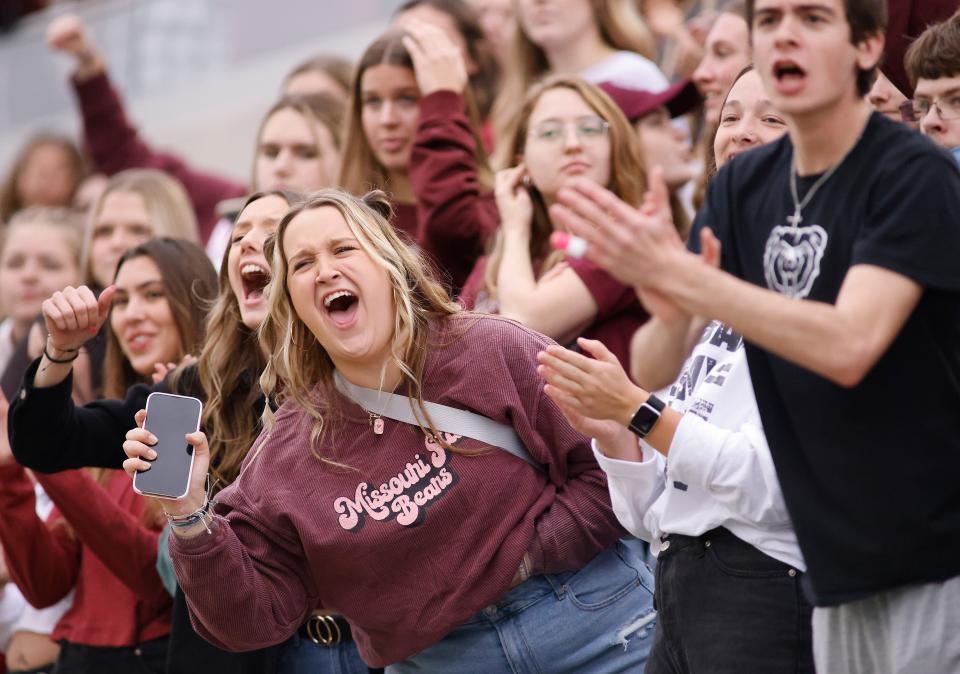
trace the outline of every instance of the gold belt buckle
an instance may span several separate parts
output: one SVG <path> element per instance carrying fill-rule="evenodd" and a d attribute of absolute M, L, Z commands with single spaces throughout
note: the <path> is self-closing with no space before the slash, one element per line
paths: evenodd
<path fill-rule="evenodd" d="M 308 620 L 306 626 L 307 635 L 315 644 L 322 645 L 329 647 L 342 643 L 342 633 L 340 628 L 333 617 L 324 615 L 313 615 Z"/>

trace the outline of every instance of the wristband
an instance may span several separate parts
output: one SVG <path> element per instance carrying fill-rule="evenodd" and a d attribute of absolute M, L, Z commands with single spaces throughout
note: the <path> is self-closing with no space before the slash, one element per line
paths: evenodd
<path fill-rule="evenodd" d="M 204 503 L 196 510 L 191 513 L 184 515 L 173 515 L 163 511 L 169 525 L 173 530 L 190 528 L 199 522 L 203 524 L 208 534 L 212 533 L 210 526 L 214 517 L 212 510 L 216 503 L 215 499 L 210 497 L 219 482 L 219 478 L 212 482 L 209 472 L 206 478 L 206 490 Z"/>
<path fill-rule="evenodd" d="M 215 504 L 215 500 L 205 499 L 204 503 L 198 509 L 191 513 L 184 515 L 173 515 L 164 511 L 165 516 L 169 525 L 173 529 L 186 529 L 191 527 L 198 523 L 202 523 L 208 534 L 212 533 L 210 528 L 210 524 L 213 519 L 212 509 Z"/>
<path fill-rule="evenodd" d="M 46 343 L 43 350 L 43 356 L 47 358 L 48 361 L 58 364 L 66 364 L 71 363 L 78 358 L 80 351 L 79 349 L 61 349 L 54 347 L 57 351 L 61 351 L 74 354 L 70 357 L 65 359 L 59 359 L 55 358 L 48 352 Z"/>

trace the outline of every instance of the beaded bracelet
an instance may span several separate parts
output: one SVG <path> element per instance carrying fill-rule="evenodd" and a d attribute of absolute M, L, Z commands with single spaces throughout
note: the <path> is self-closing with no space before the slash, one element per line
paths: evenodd
<path fill-rule="evenodd" d="M 206 489 L 204 502 L 200 508 L 191 513 L 184 515 L 172 515 L 164 510 L 164 514 L 171 528 L 176 529 L 186 529 L 193 526 L 198 522 L 203 523 L 208 534 L 212 533 L 210 526 L 213 520 L 213 515 L 212 510 L 216 503 L 215 499 L 211 498 L 214 490 L 220 481 L 219 478 L 211 482 L 211 477 L 209 472 L 206 477 Z"/>

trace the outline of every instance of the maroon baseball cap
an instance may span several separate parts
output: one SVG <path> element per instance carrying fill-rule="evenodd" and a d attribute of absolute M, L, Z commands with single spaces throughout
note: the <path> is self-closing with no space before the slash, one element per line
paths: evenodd
<path fill-rule="evenodd" d="M 694 109 L 702 100 L 699 93 L 691 80 L 683 80 L 674 84 L 665 90 L 658 93 L 654 93 L 646 90 L 624 88 L 608 82 L 600 83 L 599 87 L 607 93 L 622 110 L 630 122 L 634 122 L 649 113 L 663 106 L 667 108 L 672 117 L 677 117 Z"/>

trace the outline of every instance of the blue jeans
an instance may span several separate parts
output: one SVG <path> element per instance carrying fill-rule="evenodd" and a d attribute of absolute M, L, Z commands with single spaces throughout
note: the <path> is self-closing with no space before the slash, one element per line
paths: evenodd
<path fill-rule="evenodd" d="M 387 674 L 442 672 L 446 674 L 536 674 L 611 674 L 615 672 L 642 672 L 653 640 L 656 618 L 653 606 L 653 576 L 630 545 L 619 542 L 578 571 L 534 577 L 510 591 L 497 603 L 489 606 L 455 629 L 441 641 L 406 660 L 386 668 Z"/>
<path fill-rule="evenodd" d="M 284 643 L 279 657 L 278 674 L 367 674 L 368 670 L 360 656 L 355 643 L 351 640 L 330 647 L 315 643 L 299 634 L 295 634 Z"/>

